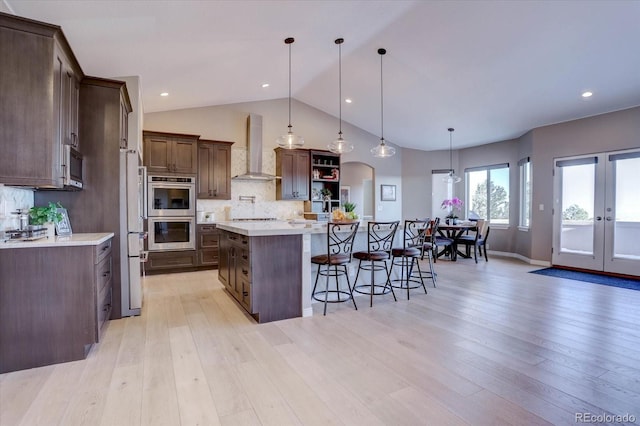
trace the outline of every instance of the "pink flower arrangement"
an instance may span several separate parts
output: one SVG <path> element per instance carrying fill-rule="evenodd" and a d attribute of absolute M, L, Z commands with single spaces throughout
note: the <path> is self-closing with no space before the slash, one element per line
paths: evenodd
<path fill-rule="evenodd" d="M 457 197 L 450 199 L 446 199 L 441 203 L 441 208 L 449 210 L 449 214 L 446 217 L 457 218 L 457 214 L 453 212 L 455 211 L 460 212 L 463 205 L 463 201 Z"/>

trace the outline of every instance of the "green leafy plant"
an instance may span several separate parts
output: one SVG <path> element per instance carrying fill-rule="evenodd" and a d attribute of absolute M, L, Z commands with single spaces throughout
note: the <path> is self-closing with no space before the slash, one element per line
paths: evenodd
<path fill-rule="evenodd" d="M 57 211 L 58 208 L 62 208 L 62 206 L 59 202 L 56 204 L 49 202 L 48 206 L 32 207 L 29 211 L 30 223 L 34 225 L 42 225 L 48 222 L 56 223 L 60 222 L 63 218 L 62 214 Z"/>
<path fill-rule="evenodd" d="M 345 212 L 351 212 L 355 211 L 356 204 L 351 202 L 344 202 L 343 205 Z"/>
<path fill-rule="evenodd" d="M 329 197 L 329 199 L 332 195 L 332 192 L 327 188 L 322 188 L 320 192 L 323 197 Z"/>

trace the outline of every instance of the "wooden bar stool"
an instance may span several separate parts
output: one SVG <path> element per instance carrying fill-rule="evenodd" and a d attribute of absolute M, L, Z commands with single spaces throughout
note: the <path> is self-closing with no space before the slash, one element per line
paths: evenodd
<path fill-rule="evenodd" d="M 359 226 L 359 222 L 347 223 L 329 222 L 327 225 L 327 254 L 318 255 L 311 258 L 312 263 L 318 265 L 318 269 L 312 294 L 313 299 L 324 303 L 324 311 L 323 315 L 326 315 L 327 303 L 339 303 L 352 300 L 355 309 L 358 310 L 353 295 L 353 290 L 350 283 L 347 268 L 347 264 L 351 263 L 352 257 L 353 244 Z M 324 290 L 316 291 L 319 275 L 326 276 L 325 286 Z M 346 277 L 348 291 L 341 289 L 339 283 L 338 277 L 342 275 Z M 329 290 L 329 277 L 335 277 L 335 290 Z M 333 295 L 329 300 L 329 294 Z M 317 296 L 324 296 L 322 299 Z M 323 271 L 322 266 L 326 267 Z"/>
<path fill-rule="evenodd" d="M 359 260 L 358 268 L 354 285 L 354 291 L 362 294 L 366 294 L 370 295 L 370 307 L 372 307 L 373 296 L 387 294 L 391 292 L 396 302 L 397 300 L 390 282 L 390 274 L 391 270 L 387 264 L 387 260 L 391 260 L 391 252 L 393 240 L 400 221 L 394 221 L 392 222 L 368 222 L 368 240 L 367 251 L 360 251 L 353 254 L 354 258 Z M 360 270 L 370 271 L 371 277 L 370 284 L 365 284 L 357 285 Z M 375 271 L 385 271 L 386 279 L 384 285 L 375 282 Z M 363 261 L 368 263 L 363 265 Z"/>
<path fill-rule="evenodd" d="M 391 280 L 391 286 L 397 288 L 406 289 L 408 301 L 410 298 L 410 289 L 423 287 L 425 294 L 427 293 L 419 263 L 419 260 L 423 253 L 424 239 L 424 234 L 428 225 L 428 221 L 424 220 L 405 220 L 403 234 L 403 247 L 391 249 L 392 257 L 391 267 L 399 266 L 401 270 L 400 279 Z M 414 274 L 414 267 L 417 269 Z"/>

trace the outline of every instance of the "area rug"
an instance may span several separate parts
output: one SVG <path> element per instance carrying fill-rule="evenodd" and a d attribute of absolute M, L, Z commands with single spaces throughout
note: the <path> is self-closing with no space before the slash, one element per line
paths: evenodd
<path fill-rule="evenodd" d="M 598 274 L 576 271 L 569 270 L 551 267 L 532 271 L 528 271 L 531 273 L 562 278 L 587 282 L 611 286 L 636 290 L 640 290 L 640 280 L 610 276 Z"/>

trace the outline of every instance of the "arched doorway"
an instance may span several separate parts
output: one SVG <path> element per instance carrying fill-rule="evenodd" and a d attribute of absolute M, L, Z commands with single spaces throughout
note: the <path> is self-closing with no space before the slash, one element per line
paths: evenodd
<path fill-rule="evenodd" d="M 346 162 L 341 164 L 340 176 L 341 194 L 341 202 L 348 201 L 356 204 L 356 212 L 360 218 L 367 220 L 373 220 L 375 215 L 375 197 L 374 174 L 374 168 L 362 162 Z M 348 197 L 348 199 L 342 199 Z"/>

